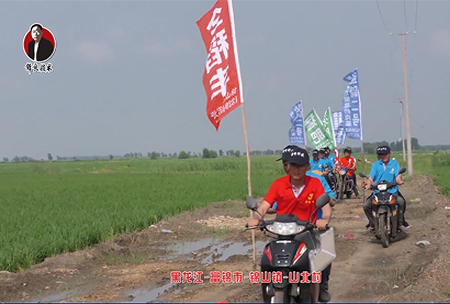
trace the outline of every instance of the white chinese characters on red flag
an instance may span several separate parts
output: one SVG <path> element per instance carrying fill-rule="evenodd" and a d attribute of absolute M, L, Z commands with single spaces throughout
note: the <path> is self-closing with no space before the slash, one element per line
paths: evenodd
<path fill-rule="evenodd" d="M 200 32 L 207 51 L 207 57 L 203 77 L 203 83 L 207 98 L 207 104 L 206 109 L 208 117 L 211 122 L 215 127 L 217 132 L 222 119 L 241 104 L 240 78 L 234 34 L 234 21 L 231 0 L 218 0 L 213 7 L 201 19 L 196 22 Z"/>

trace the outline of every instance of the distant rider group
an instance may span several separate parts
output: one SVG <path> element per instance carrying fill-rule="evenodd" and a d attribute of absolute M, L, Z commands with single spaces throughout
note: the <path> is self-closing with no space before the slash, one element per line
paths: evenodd
<path fill-rule="evenodd" d="M 301 220 L 306 220 L 312 216 L 317 230 L 322 231 L 326 230 L 331 219 L 332 209 L 335 205 L 340 181 L 335 177 L 341 170 L 345 170 L 346 177 L 353 182 L 353 192 L 358 199 L 359 193 L 356 181 L 357 160 L 353 157 L 351 148 L 345 148 L 343 157 L 339 158 L 338 149 L 331 153 L 328 147 L 312 150 L 312 159 L 306 150 L 297 146 L 290 145 L 283 149 L 281 157 L 277 161 L 282 161 L 284 171 L 286 175 L 274 181 L 263 201 L 258 204 L 253 216 L 246 227 L 258 227 L 266 213 L 276 213 L 277 217 L 284 214 L 292 214 Z M 406 205 L 404 197 L 399 191 L 397 185 L 403 185 L 400 167 L 396 160 L 390 158 L 391 154 L 389 146 L 379 146 L 377 150 L 378 161 L 373 162 L 369 175 L 365 176 L 363 172 L 359 175 L 367 177 L 360 185 L 367 190 L 373 190 L 371 195 L 366 199 L 363 208 L 369 222 L 366 227 L 372 233 L 375 229 L 373 203 L 374 197 L 379 190 L 374 189 L 374 185 L 384 182 L 393 184 L 385 191 L 391 194 L 398 208 L 398 216 L 395 217 L 399 231 L 409 228 L 409 224 L 404 219 Z M 312 302 L 329 302 L 331 298 L 328 291 L 328 282 L 331 270 L 331 264 L 322 271 L 322 281 L 320 285 L 320 292 L 312 298 Z M 314 207 L 318 198 L 323 193 L 329 194 L 330 201 L 314 216 Z"/>

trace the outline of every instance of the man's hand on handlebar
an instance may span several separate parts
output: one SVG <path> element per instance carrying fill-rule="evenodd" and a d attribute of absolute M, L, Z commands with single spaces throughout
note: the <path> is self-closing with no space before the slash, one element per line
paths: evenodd
<path fill-rule="evenodd" d="M 247 226 L 249 226 L 246 228 L 251 228 L 257 226 L 259 226 L 260 221 L 256 219 L 252 219 L 248 222 Z"/>
<path fill-rule="evenodd" d="M 326 220 L 320 219 L 318 220 L 317 220 L 316 224 L 316 228 L 319 230 L 326 230 L 328 223 L 328 221 Z"/>

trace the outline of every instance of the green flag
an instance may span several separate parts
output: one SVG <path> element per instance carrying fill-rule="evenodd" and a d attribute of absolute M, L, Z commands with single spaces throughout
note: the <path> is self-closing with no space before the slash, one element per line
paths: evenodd
<path fill-rule="evenodd" d="M 328 146 L 332 152 L 334 150 L 336 146 L 336 142 L 334 130 L 333 126 L 332 115 L 330 107 L 328 107 L 324 115 L 324 117 L 322 123 L 325 130 L 327 136 L 330 142 L 332 142 L 332 145 Z"/>
<path fill-rule="evenodd" d="M 320 149 L 326 147 L 334 147 L 333 141 L 328 138 L 325 128 L 323 125 L 321 120 L 314 109 L 305 117 L 304 123 L 305 127 L 305 132 L 309 141 L 314 147 L 316 149 Z"/>

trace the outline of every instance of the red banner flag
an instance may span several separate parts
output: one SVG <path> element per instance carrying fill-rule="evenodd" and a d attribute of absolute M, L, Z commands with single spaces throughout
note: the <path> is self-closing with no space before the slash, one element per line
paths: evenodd
<path fill-rule="evenodd" d="M 207 98 L 207 103 L 206 110 L 208 118 L 218 131 L 221 120 L 233 110 L 243 103 L 241 82 L 235 35 L 234 18 L 232 0 L 218 0 L 213 7 L 199 20 L 196 23 L 199 29 L 208 54 L 203 75 L 203 83 Z"/>

